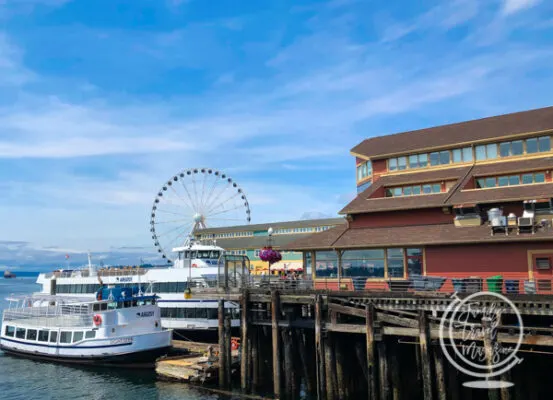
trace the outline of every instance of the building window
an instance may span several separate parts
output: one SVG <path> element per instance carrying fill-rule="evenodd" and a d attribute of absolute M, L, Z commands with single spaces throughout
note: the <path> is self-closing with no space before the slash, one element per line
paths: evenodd
<path fill-rule="evenodd" d="M 535 262 L 536 269 L 541 270 L 550 269 L 551 267 L 550 258 L 548 257 L 536 257 Z"/>
<path fill-rule="evenodd" d="M 360 181 L 372 175 L 372 165 L 370 161 L 367 161 L 357 166 L 357 180 Z"/>
<path fill-rule="evenodd" d="M 423 257 L 423 250 L 419 248 L 406 248 L 407 268 L 409 276 L 418 275 L 422 275 Z"/>
<path fill-rule="evenodd" d="M 400 278 L 404 277 L 404 256 L 403 249 L 399 248 L 395 248 L 391 249 L 387 249 L 387 261 L 388 277 L 393 278 Z"/>
<path fill-rule="evenodd" d="M 317 277 L 329 277 L 336 278 L 338 275 L 338 259 L 336 251 L 317 251 L 315 257 L 316 267 L 315 265 L 316 270 L 315 272 Z"/>
<path fill-rule="evenodd" d="M 407 167 L 407 158 L 405 157 L 399 157 L 398 160 L 398 170 L 405 170 Z"/>
<path fill-rule="evenodd" d="M 384 278 L 385 274 L 385 251 L 382 249 L 375 249 L 371 250 L 350 250 L 344 251 L 342 258 L 343 275 L 353 277 Z"/>
<path fill-rule="evenodd" d="M 488 177 L 476 178 L 476 185 L 475 185 L 477 189 L 488 188 L 501 187 L 512 186 L 525 185 L 537 183 L 545 183 L 545 172 L 538 172 L 536 173 L 527 173 L 519 175 L 507 175 L 495 177 Z"/>
<path fill-rule="evenodd" d="M 432 194 L 441 193 L 441 184 L 437 183 L 429 183 L 427 184 L 417 185 L 397 187 L 393 188 L 386 188 L 386 197 L 396 197 L 416 195 L 427 194 Z"/>

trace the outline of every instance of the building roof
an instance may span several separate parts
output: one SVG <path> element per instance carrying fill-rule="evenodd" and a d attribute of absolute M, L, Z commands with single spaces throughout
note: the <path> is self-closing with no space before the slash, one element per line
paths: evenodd
<path fill-rule="evenodd" d="M 268 236 L 251 236 L 247 237 L 225 238 L 216 238 L 216 244 L 226 250 L 241 249 L 239 250 L 256 249 L 260 249 L 268 244 Z M 310 236 L 313 234 L 307 233 L 299 233 L 297 234 L 273 235 L 271 241 L 273 247 L 280 248 L 296 240 Z M 313 235 L 318 235 L 322 233 L 314 233 Z"/>
<path fill-rule="evenodd" d="M 307 227 L 330 226 L 340 224 L 345 224 L 346 220 L 342 217 L 337 218 L 311 219 L 280 222 L 275 222 L 256 224 L 222 227 L 216 227 L 203 229 L 195 231 L 195 234 L 202 234 L 225 233 L 229 232 L 260 231 L 266 230 L 271 226 L 274 230 L 278 229 Z"/>
<path fill-rule="evenodd" d="M 351 150 L 352 153 L 374 159 L 382 158 L 399 154 L 450 147 L 457 144 L 469 144 L 491 140 L 507 136 L 528 133 L 534 133 L 553 130 L 553 107 L 547 107 L 538 109 L 508 114 L 434 127 L 366 139 Z"/>
<path fill-rule="evenodd" d="M 446 206 L 450 206 L 463 203 L 489 203 L 519 201 L 543 197 L 553 197 L 553 183 L 513 186 L 488 189 L 464 189 L 472 178 L 484 176 L 496 176 L 508 174 L 549 169 L 553 167 L 553 156 L 531 159 L 523 159 L 487 164 L 418 172 L 387 175 L 380 178 L 371 186 L 361 193 L 340 211 L 340 214 L 353 214 Z M 399 197 L 383 197 L 371 198 L 378 190 L 389 187 L 435 181 L 447 181 L 455 180 L 456 184 L 446 193 Z"/>
<path fill-rule="evenodd" d="M 313 250 L 367 248 L 378 248 L 394 246 L 402 247 L 453 244 L 486 243 L 497 243 L 527 241 L 553 241 L 553 231 L 539 231 L 534 234 L 525 234 L 517 235 L 513 233 L 507 236 L 503 234 L 490 235 L 490 228 L 485 225 L 473 227 L 456 227 L 453 223 L 447 224 L 403 226 L 372 228 L 348 228 L 342 227 L 327 231 L 327 237 L 313 235 L 294 241 L 283 248 L 287 250 Z"/>

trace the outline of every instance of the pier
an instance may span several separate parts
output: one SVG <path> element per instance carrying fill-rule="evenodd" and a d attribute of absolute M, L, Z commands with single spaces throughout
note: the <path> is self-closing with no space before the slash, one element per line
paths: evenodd
<path fill-rule="evenodd" d="M 471 293 L 460 293 L 453 297 L 451 293 L 436 291 L 425 292 L 368 290 L 358 291 L 338 291 L 314 289 L 311 281 L 297 281 L 287 285 L 277 281 L 262 288 L 252 282 L 240 288 L 221 288 L 216 291 L 219 299 L 219 385 L 221 389 L 231 389 L 230 356 L 231 336 L 224 301 L 241 302 L 240 386 L 243 394 L 261 393 L 284 399 L 298 399 L 302 390 L 315 399 L 417 399 L 432 400 L 484 398 L 502 400 L 540 398 L 540 375 L 527 371 L 538 368 L 533 354 L 550 354 L 547 349 L 553 347 L 553 295 L 516 293 L 506 295 L 519 312 L 524 325 L 519 354 L 523 360 L 523 368 L 515 367 L 501 375 L 498 379 L 515 383 L 513 387 L 494 390 L 480 390 L 464 387 L 461 383 L 475 379 L 459 372 L 445 357 L 439 342 L 441 317 L 455 299 L 467 298 Z M 494 346 L 498 343 L 507 347 L 515 347 L 520 338 L 515 314 L 509 306 L 490 296 L 479 300 L 482 307 L 493 305 L 500 320 L 497 326 L 497 334 L 484 335 L 479 342 L 491 367 Z M 213 290 L 199 290 L 192 293 L 194 297 L 214 296 Z M 474 326 L 485 332 L 489 321 L 483 318 Z M 445 338 L 462 339 L 461 331 L 445 333 Z M 525 388 L 533 388 L 530 398 Z"/>

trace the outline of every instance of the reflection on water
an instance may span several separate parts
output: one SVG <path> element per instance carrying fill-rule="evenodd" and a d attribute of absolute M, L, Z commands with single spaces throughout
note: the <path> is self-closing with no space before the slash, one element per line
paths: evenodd
<path fill-rule="evenodd" d="M 0 351 L 0 399 L 21 400 L 72 399 L 108 399 L 127 400 L 150 399 L 171 400 L 176 399 L 197 400 L 220 399 L 218 395 L 208 394 L 183 384 L 170 383 L 157 381 L 154 371 L 120 368 L 104 368 L 67 365 L 35 361 L 12 356 L 8 356 Z M 7 280 L 0 279 L 0 309 L 4 308 L 9 304 L 4 298 L 11 294 L 22 294 L 31 293 L 39 290 L 34 278 L 19 278 Z"/>

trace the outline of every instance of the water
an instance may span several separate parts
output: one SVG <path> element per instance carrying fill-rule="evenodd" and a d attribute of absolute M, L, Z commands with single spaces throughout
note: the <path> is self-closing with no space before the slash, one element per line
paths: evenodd
<path fill-rule="evenodd" d="M 54 363 L 38 362 L 6 355 L 0 351 L 0 399 L 21 400 L 76 399 L 113 400 L 157 399 L 164 400 L 214 400 L 222 397 L 181 384 L 157 381 L 154 371 L 133 370 L 122 367 L 116 368 L 99 368 L 68 366 Z M 0 278 L 0 310 L 7 307 L 8 303 L 5 299 L 9 294 L 25 294 L 39 291 L 39 285 L 35 284 L 36 277 L 20 277 L 13 279 L 6 279 Z"/>

